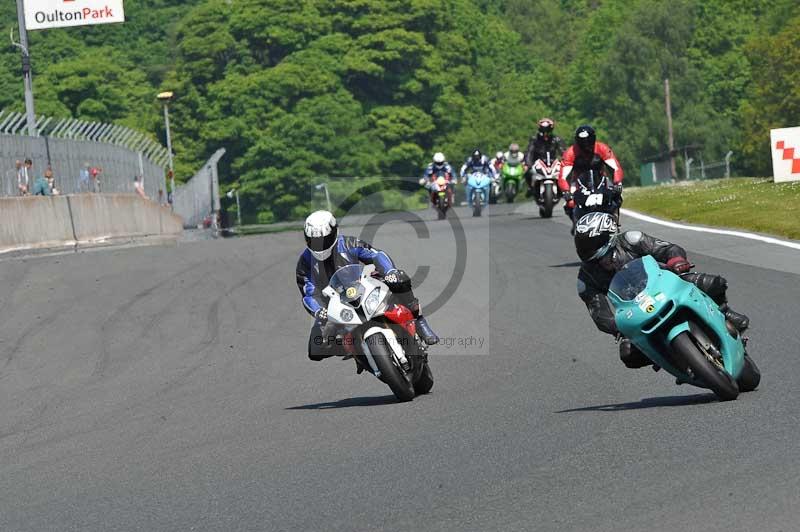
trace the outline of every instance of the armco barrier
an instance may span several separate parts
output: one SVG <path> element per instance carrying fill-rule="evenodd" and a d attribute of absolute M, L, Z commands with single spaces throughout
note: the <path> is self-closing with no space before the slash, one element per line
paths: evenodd
<path fill-rule="evenodd" d="M 165 207 L 141 198 L 134 194 L 80 194 L 76 195 L 43 197 L 0 198 L 0 253 L 30 249 L 88 245 L 122 239 L 142 239 L 148 237 L 177 237 L 182 231 L 182 220 Z"/>

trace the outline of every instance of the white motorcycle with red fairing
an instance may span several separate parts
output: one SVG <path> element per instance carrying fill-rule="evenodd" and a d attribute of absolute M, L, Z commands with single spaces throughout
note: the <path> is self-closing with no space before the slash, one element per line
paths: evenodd
<path fill-rule="evenodd" d="M 557 159 L 551 159 L 549 151 L 545 159 L 537 159 L 532 167 L 533 177 L 533 182 L 532 186 L 535 199 L 539 207 L 540 216 L 544 218 L 548 218 L 552 216 L 553 207 L 558 203 L 560 197 L 557 186 L 557 182 L 561 167 L 561 162 Z"/>
<path fill-rule="evenodd" d="M 410 401 L 417 395 L 429 392 L 433 385 L 433 377 L 427 361 L 427 347 L 417 336 L 415 321 L 411 311 L 407 307 L 392 302 L 392 294 L 387 285 L 380 280 L 372 265 L 355 264 L 346 266 L 336 271 L 323 293 L 329 300 L 327 308 L 327 323 L 323 332 L 325 341 L 341 343 L 347 355 L 355 360 L 358 372 L 368 371 L 388 385 L 399 401 Z"/>

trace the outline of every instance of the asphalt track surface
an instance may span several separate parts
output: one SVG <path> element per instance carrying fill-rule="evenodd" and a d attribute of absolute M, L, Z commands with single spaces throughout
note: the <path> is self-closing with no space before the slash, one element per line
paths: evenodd
<path fill-rule="evenodd" d="M 385 385 L 368 375 L 356 375 L 350 360 L 308 361 L 305 351 L 310 321 L 301 309 L 293 273 L 302 238 L 290 233 L 160 247 L 102 251 L 0 262 L 0 531 L 398 531 L 800 531 L 800 424 L 798 420 L 798 254 L 790 249 L 764 251 L 750 242 L 623 222 L 686 244 L 699 270 L 722 273 L 730 280 L 733 306 L 752 317 L 750 350 L 765 375 L 759 390 L 723 404 L 704 390 L 676 385 L 668 374 L 627 369 L 619 362 L 613 340 L 597 331 L 575 293 L 575 257 L 563 215 L 549 221 L 501 205 L 479 220 L 458 209 L 463 233 L 445 222 L 391 223 L 348 228 L 347 233 L 377 232 L 373 239 L 421 282 L 416 292 L 429 307 L 453 277 L 457 247 L 466 253 L 458 288 L 441 297 L 429 320 L 449 344 L 432 349 L 433 393 L 398 405 Z M 429 238 L 417 238 L 418 228 L 427 228 Z"/>

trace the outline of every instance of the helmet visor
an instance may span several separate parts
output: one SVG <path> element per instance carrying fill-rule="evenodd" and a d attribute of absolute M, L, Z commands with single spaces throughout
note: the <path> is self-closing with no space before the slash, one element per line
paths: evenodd
<path fill-rule="evenodd" d="M 338 232 L 335 227 L 328 236 L 312 237 L 306 236 L 305 238 L 307 246 L 311 251 L 320 252 L 325 251 L 331 248 L 337 240 Z"/>
<path fill-rule="evenodd" d="M 602 261 L 605 257 L 609 255 L 615 242 L 615 238 L 613 236 L 605 245 L 600 248 L 591 256 L 585 262 L 598 262 Z"/>
<path fill-rule="evenodd" d="M 594 151 L 595 141 L 592 139 L 578 139 L 577 144 L 581 151 L 589 153 L 593 153 Z"/>

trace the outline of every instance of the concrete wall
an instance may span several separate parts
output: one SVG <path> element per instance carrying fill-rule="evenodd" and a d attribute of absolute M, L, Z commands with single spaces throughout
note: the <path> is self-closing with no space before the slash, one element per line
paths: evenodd
<path fill-rule="evenodd" d="M 143 239 L 149 237 L 177 237 L 184 230 L 181 218 L 171 212 L 169 208 L 141 198 L 134 194 L 121 194 L 86 194 L 44 197 L 22 197 L 0 198 L 0 253 L 30 249 L 77 246 L 122 239 Z"/>

